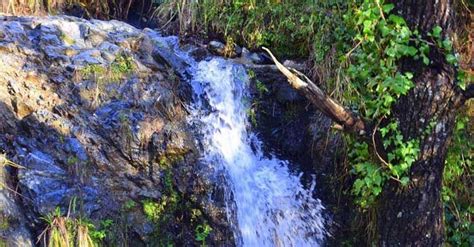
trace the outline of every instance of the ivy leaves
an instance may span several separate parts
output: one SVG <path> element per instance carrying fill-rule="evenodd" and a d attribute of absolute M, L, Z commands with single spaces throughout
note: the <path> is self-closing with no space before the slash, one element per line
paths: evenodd
<path fill-rule="evenodd" d="M 346 73 L 354 89 L 349 94 L 353 105 L 358 106 L 359 113 L 366 119 L 370 119 L 374 121 L 386 119 L 378 130 L 382 137 L 384 147 L 387 151 L 386 161 L 368 151 L 372 148 L 367 144 L 352 139 L 350 157 L 353 164 L 353 172 L 357 177 L 352 190 L 353 194 L 357 196 L 357 201 L 362 208 L 370 207 L 376 200 L 387 180 L 395 180 L 405 187 L 410 183 L 409 170 L 417 159 L 420 152 L 420 139 L 405 139 L 398 126 L 398 122 L 391 117 L 392 105 L 401 97 L 407 94 L 414 86 L 412 72 L 400 72 L 398 64 L 402 58 L 411 58 L 422 61 L 425 66 L 429 66 L 432 62 L 428 57 L 431 47 L 443 51 L 447 63 L 458 66 L 458 58 L 453 52 L 452 42 L 447 38 L 443 38 L 443 29 L 437 25 L 424 37 L 416 30 L 410 30 L 405 20 L 401 17 L 392 13 L 394 5 L 376 1 L 364 0 L 356 10 L 345 15 L 345 21 L 347 26 L 355 31 L 354 39 L 357 44 L 346 59 L 349 63 Z M 459 85 L 463 88 L 463 75 L 462 71 L 458 76 Z M 432 124 L 427 128 L 433 128 Z"/>
<path fill-rule="evenodd" d="M 380 166 L 373 162 L 368 161 L 367 158 L 370 155 L 368 151 L 369 149 L 368 144 L 364 142 L 353 142 L 351 151 L 349 153 L 349 157 L 354 164 L 352 172 L 358 176 L 353 185 L 352 192 L 353 194 L 357 195 L 356 201 L 361 208 L 365 208 L 371 205 L 382 191 L 383 185 L 387 179 L 386 175 L 383 171 Z"/>
<path fill-rule="evenodd" d="M 345 16 L 346 25 L 356 30 L 355 40 L 357 45 L 348 59 L 350 63 L 346 71 L 350 81 L 354 88 L 351 99 L 353 104 L 358 106 L 360 114 L 365 118 L 375 120 L 390 119 L 392 106 L 401 96 L 406 95 L 414 86 L 412 72 L 401 72 L 398 67 L 398 62 L 405 57 L 411 57 L 415 59 L 422 59 L 425 64 L 429 64 L 428 54 L 429 46 L 421 40 L 418 32 L 410 30 L 405 20 L 401 17 L 390 12 L 395 8 L 393 4 L 379 4 L 375 1 L 366 0 L 353 12 Z M 377 130 L 382 134 L 384 148 L 388 150 L 386 160 L 376 156 L 368 150 L 372 148 L 367 143 L 354 140 L 350 141 L 351 147 L 350 158 L 353 164 L 353 173 L 357 176 L 352 189 L 353 194 L 357 196 L 357 201 L 361 208 L 366 208 L 371 206 L 382 191 L 384 184 L 389 180 L 394 180 L 406 187 L 409 183 L 409 170 L 419 155 L 419 140 L 407 140 L 403 136 L 395 119 L 385 123 Z"/>
<path fill-rule="evenodd" d="M 407 26 L 405 21 L 402 17 L 389 13 L 395 6 L 392 4 L 386 4 L 381 6 L 382 14 L 378 5 L 371 1 L 365 1 L 360 8 L 353 13 L 356 18 L 349 14 L 345 19 L 348 24 L 353 26 L 358 32 L 355 38 L 360 44 L 351 57 L 351 64 L 347 71 L 351 81 L 356 85 L 357 95 L 356 103 L 362 106 L 361 111 L 366 118 L 371 119 L 376 119 L 390 114 L 391 106 L 399 96 L 406 94 L 414 85 L 412 81 L 413 73 L 401 73 L 398 71 L 397 62 L 401 57 L 412 57 L 422 53 L 417 47 L 413 46 L 411 39 L 414 34 Z M 385 18 L 385 14 L 389 14 L 388 18 Z"/>

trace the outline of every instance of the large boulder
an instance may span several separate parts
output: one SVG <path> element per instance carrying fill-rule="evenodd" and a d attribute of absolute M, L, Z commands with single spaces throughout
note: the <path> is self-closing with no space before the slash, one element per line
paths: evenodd
<path fill-rule="evenodd" d="M 187 121 L 187 112 L 184 107 L 190 99 L 189 87 L 179 79 L 187 76 L 187 64 L 153 29 L 140 30 L 119 21 L 86 20 L 67 16 L 45 17 L 7 17 L 0 22 L 0 141 L 0 152 L 25 168 L 11 167 L 1 171 L 0 182 L 12 190 L 3 189 L 0 193 L 0 210 L 9 220 L 7 225 L 0 224 L 0 236 L 15 246 L 31 246 L 46 226 L 45 218 L 57 209 L 64 213 L 72 211 L 70 217 L 88 218 L 100 228 L 100 222 L 111 219 L 114 223 L 106 240 L 113 247 L 128 241 L 131 246 L 154 245 L 156 240 L 167 236 L 180 245 L 196 245 L 195 228 L 200 224 L 209 224 L 213 229 L 207 240 L 210 244 L 233 245 L 233 235 L 227 220 L 220 181 L 200 165 L 194 133 Z M 143 209 L 146 203 L 159 204 L 176 195 L 179 199 L 176 207 L 165 207 L 164 216 L 158 219 L 152 217 Z"/>

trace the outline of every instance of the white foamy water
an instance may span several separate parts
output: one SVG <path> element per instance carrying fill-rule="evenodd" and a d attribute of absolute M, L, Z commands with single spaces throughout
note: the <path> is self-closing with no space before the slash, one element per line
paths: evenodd
<path fill-rule="evenodd" d="M 247 109 L 244 98 L 247 91 L 248 79 L 244 68 L 221 59 L 214 59 L 198 63 L 193 80 L 193 84 L 207 99 L 212 109 L 208 115 L 198 114 L 204 125 L 205 157 L 209 162 L 220 163 L 215 165 L 227 171 L 236 206 L 239 232 L 235 236 L 240 239 L 240 244 L 244 246 L 318 246 L 324 238 L 324 221 L 321 215 L 322 206 L 320 202 L 312 197 L 313 184 L 310 189 L 305 189 L 300 181 L 300 176 L 291 173 L 288 167 L 288 162 L 273 158 L 269 159 L 264 157 L 260 149 L 260 142 L 253 134 L 248 132 Z"/>
<path fill-rule="evenodd" d="M 173 54 L 185 60 L 190 67 L 185 70 L 191 77 L 190 81 L 195 94 L 195 101 L 192 107 L 191 121 L 199 123 L 202 138 L 201 142 L 203 149 L 203 161 L 216 170 L 225 172 L 232 196 L 225 196 L 232 202 L 227 202 L 228 220 L 232 222 L 234 213 L 237 219 L 234 235 L 238 246 L 258 247 L 263 246 L 319 246 L 326 235 L 322 213 L 323 207 L 318 199 L 313 198 L 314 181 L 309 188 L 304 188 L 301 182 L 301 174 L 295 174 L 288 169 L 289 163 L 274 157 L 268 158 L 263 155 L 260 142 L 256 136 L 248 130 L 249 124 L 247 118 L 248 103 L 246 105 L 249 80 L 244 67 L 220 58 L 214 58 L 208 61 L 196 62 L 185 52 L 180 51 L 175 37 L 163 37 L 152 31 L 147 32 L 158 47 L 169 47 Z"/>

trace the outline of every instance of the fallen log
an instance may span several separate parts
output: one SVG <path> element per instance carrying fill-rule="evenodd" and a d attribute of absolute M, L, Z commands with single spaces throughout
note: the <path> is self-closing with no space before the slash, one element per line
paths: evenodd
<path fill-rule="evenodd" d="M 269 49 L 262 47 L 270 56 L 276 65 L 277 69 L 284 75 L 287 77 L 289 84 L 311 102 L 313 105 L 339 125 L 339 129 L 346 131 L 355 133 L 359 135 L 365 135 L 368 131 L 367 125 L 362 119 L 352 112 L 347 109 L 324 93 L 318 86 L 302 73 L 294 69 L 286 67 L 278 61 Z"/>

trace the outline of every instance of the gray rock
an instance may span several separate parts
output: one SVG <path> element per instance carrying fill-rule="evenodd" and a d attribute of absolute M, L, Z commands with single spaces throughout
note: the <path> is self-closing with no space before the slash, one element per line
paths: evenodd
<path fill-rule="evenodd" d="M 179 56 L 176 52 L 174 48 L 179 42 L 177 38 L 175 39 L 171 38 L 171 40 L 162 38 L 161 35 L 158 34 L 149 29 L 143 30 L 147 33 L 155 47 L 152 55 L 155 61 L 162 64 L 165 64 L 172 68 L 179 75 L 183 78 L 189 78 L 189 65 L 184 58 Z"/>
<path fill-rule="evenodd" d="M 208 47 L 209 51 L 210 51 L 215 54 L 220 56 L 224 55 L 225 44 L 224 44 L 221 42 L 214 40 L 213 40 L 209 42 Z"/>
<path fill-rule="evenodd" d="M 0 243 L 5 244 L 8 246 L 23 246 L 28 247 L 33 246 L 34 242 L 33 237 L 28 227 L 28 223 L 22 212 L 22 209 L 17 200 L 19 199 L 9 180 L 9 167 L 5 166 L 5 156 L 0 154 L 0 182 L 3 188 L 0 192 L 0 236 L 2 240 Z"/>
<path fill-rule="evenodd" d="M 234 46 L 235 56 L 237 56 L 237 57 L 242 55 L 243 50 L 242 47 L 238 46 L 240 45 L 236 45 Z"/>
<path fill-rule="evenodd" d="M 252 52 L 245 48 L 242 49 L 241 57 L 242 63 L 247 64 L 262 64 L 266 63 L 267 60 L 266 59 L 261 53 L 253 52 Z"/>
<path fill-rule="evenodd" d="M 176 74 L 184 78 L 190 74 L 187 55 L 175 50 L 180 45 L 176 37 L 163 37 L 151 29 L 139 30 L 118 21 L 85 20 L 66 16 L 50 16 L 46 17 L 11 17 L 0 23 L 0 110 L 0 150 L 4 150 L 26 169 L 19 169 L 5 175 L 7 181 L 17 181 L 23 196 L 16 198 L 5 190 L 0 193 L 0 207 L 11 220 L 11 228 L 3 232 L 0 226 L 0 236 L 17 246 L 31 246 L 44 225 L 43 218 L 58 207 L 65 213 L 72 198 L 77 198 L 78 212 L 95 222 L 110 218 L 115 221 L 117 242 L 134 246 L 138 243 L 152 245 L 149 235 L 156 230 L 155 224 L 147 219 L 140 202 L 146 198 L 159 202 L 167 192 L 164 183 L 165 170 L 173 173 L 173 185 L 187 207 L 201 208 L 214 232 L 209 238 L 212 244 L 224 243 L 231 246 L 233 237 L 226 219 L 221 194 L 210 199 L 207 193 L 216 181 L 211 178 L 205 184 L 203 176 L 211 176 L 211 172 L 199 173 L 198 161 L 199 157 L 191 127 L 187 123 L 187 113 L 183 106 L 190 97 L 189 89 Z M 110 79 L 111 65 L 119 54 L 126 54 L 135 66 L 132 70 Z M 172 235 L 178 233 L 193 246 L 195 232 L 185 223 L 172 219 L 167 227 Z M 79 70 L 91 64 L 98 64 L 107 71 L 102 81 L 81 74 Z M 132 209 L 124 210 L 124 204 L 132 200 L 138 204 Z M 163 165 L 164 158 L 168 158 L 169 168 Z M 107 243 L 112 246 L 120 245 L 116 243 Z"/>
<path fill-rule="evenodd" d="M 291 60 L 285 60 L 283 63 L 284 66 L 295 69 L 299 71 L 304 71 L 305 69 L 305 65 L 303 63 L 299 63 L 295 61 Z"/>
<path fill-rule="evenodd" d="M 90 49 L 92 50 L 87 50 L 79 53 L 72 58 L 72 63 L 76 65 L 80 65 L 97 64 L 106 64 L 105 60 L 101 57 L 101 53 L 100 51 L 95 49 Z"/>
<path fill-rule="evenodd" d="M 97 193 L 96 189 L 86 186 L 82 187 L 72 183 L 67 172 L 55 164 L 54 160 L 50 155 L 37 151 L 33 151 L 26 156 L 25 161 L 26 168 L 19 171 L 19 182 L 23 189 L 25 197 L 31 199 L 33 212 L 40 215 L 46 215 L 54 211 L 56 207 L 60 206 L 65 212 L 71 200 L 75 197 L 80 197 L 84 205 L 83 210 L 89 215 L 100 207 L 96 204 L 97 198 Z"/>

